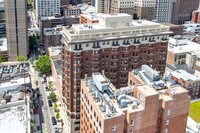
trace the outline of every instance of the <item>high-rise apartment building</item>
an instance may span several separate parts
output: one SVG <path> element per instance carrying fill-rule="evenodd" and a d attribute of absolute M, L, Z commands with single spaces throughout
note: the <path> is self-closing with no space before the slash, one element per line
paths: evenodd
<path fill-rule="evenodd" d="M 165 70 L 166 55 L 169 33 L 170 35 L 169 27 L 156 23 L 145 20 L 132 20 L 132 16 L 127 14 L 118 14 L 114 15 L 104 14 L 97 14 L 99 19 L 99 23 L 87 24 L 76 24 L 69 28 L 64 27 L 62 31 L 62 41 L 63 45 L 62 54 L 62 68 L 63 78 L 62 82 L 63 88 L 63 100 L 65 104 L 64 110 L 66 110 L 68 122 L 67 124 L 70 129 L 69 132 L 74 132 L 79 130 L 80 106 L 80 79 L 84 77 L 86 73 L 89 77 L 95 72 L 100 72 L 104 70 L 106 75 L 114 85 L 118 88 L 122 87 L 127 86 L 128 71 L 140 67 L 144 64 L 152 65 L 152 67 L 158 70 L 163 74 Z"/>
<path fill-rule="evenodd" d="M 175 24 L 184 24 L 185 21 L 190 21 L 191 19 L 192 12 L 197 9 L 198 9 L 199 5 L 199 0 L 173 0 L 173 4 L 172 13 L 171 22 Z"/>
<path fill-rule="evenodd" d="M 99 73 L 94 73 L 91 78 L 86 77 L 86 78 L 81 80 L 81 107 L 80 133 L 92 132 L 99 133 L 139 133 L 157 133 L 155 132 L 164 133 L 184 133 L 186 129 L 187 118 L 189 105 L 188 91 L 180 86 L 176 86 L 163 90 L 157 91 L 148 85 L 129 86 L 118 89 L 104 76 Z"/>
<path fill-rule="evenodd" d="M 6 29 L 6 33 L 7 41 L 9 56 L 9 60 L 16 60 L 16 58 L 18 55 L 27 56 L 28 52 L 28 48 L 27 33 L 27 1 L 25 0 L 5 0 L 5 11 Z"/>
<path fill-rule="evenodd" d="M 154 21 L 155 20 L 157 22 L 166 22 L 164 23 L 168 22 L 171 22 L 172 6 L 173 4 L 172 0 L 156 0 L 155 15 Z"/>
<path fill-rule="evenodd" d="M 134 19 L 141 19 L 154 20 L 155 14 L 156 0 L 135 0 L 135 8 L 134 15 Z"/>
<path fill-rule="evenodd" d="M 40 18 L 43 17 L 53 16 L 58 13 L 59 15 L 60 13 L 60 0 L 35 0 L 35 5 L 36 3 L 35 8 L 36 6 L 35 13 L 36 17 L 35 17 L 37 22 L 39 23 Z"/>

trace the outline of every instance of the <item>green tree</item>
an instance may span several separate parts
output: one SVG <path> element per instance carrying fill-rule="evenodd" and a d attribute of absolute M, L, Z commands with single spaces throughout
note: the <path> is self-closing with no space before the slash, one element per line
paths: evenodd
<path fill-rule="evenodd" d="M 55 102 L 54 107 L 54 111 L 56 112 L 58 106 Z"/>
<path fill-rule="evenodd" d="M 51 100 L 51 101 L 55 102 L 56 100 L 56 94 L 53 92 L 51 92 L 49 96 L 49 97 Z"/>
<path fill-rule="evenodd" d="M 53 85 L 52 81 L 48 81 L 48 88 L 50 91 Z"/>
<path fill-rule="evenodd" d="M 60 113 L 58 111 L 56 114 L 56 119 L 59 119 L 60 117 Z"/>
<path fill-rule="evenodd" d="M 44 74 L 48 75 L 49 74 L 51 73 L 51 65 L 49 57 L 47 55 L 44 55 L 40 56 L 36 63 L 36 70 L 41 73 Z"/>
<path fill-rule="evenodd" d="M 0 63 L 5 62 L 6 61 L 3 56 L 0 56 Z"/>
<path fill-rule="evenodd" d="M 30 43 L 29 47 L 31 51 L 32 50 L 36 47 L 37 41 L 37 36 L 33 35 L 34 36 L 29 36 L 29 45 Z"/>
<path fill-rule="evenodd" d="M 17 61 L 18 61 L 22 62 L 27 61 L 27 57 L 23 56 L 19 56 L 21 55 L 17 56 Z"/>

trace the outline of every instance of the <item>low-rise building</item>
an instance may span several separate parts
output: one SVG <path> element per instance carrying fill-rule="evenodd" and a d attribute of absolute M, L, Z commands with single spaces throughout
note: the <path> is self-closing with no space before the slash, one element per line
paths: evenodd
<path fill-rule="evenodd" d="M 99 22 L 97 17 L 95 13 L 90 13 L 88 14 L 80 14 L 80 23 L 84 24 L 85 23 L 98 23 Z"/>
<path fill-rule="evenodd" d="M 200 24 L 198 23 L 189 23 L 181 25 L 183 26 L 184 33 L 187 34 L 199 34 L 200 32 Z"/>
<path fill-rule="evenodd" d="M 171 77 L 174 81 L 178 82 L 178 83 L 189 91 L 189 94 L 192 99 L 195 99 L 200 98 L 200 78 L 187 72 L 184 70 L 177 70 L 171 73 Z"/>
<path fill-rule="evenodd" d="M 176 86 L 163 90 L 157 91 L 148 85 L 142 85 L 125 87 L 118 89 L 103 75 L 99 73 L 93 73 L 92 78 L 88 77 L 81 80 L 81 108 L 80 118 L 81 116 L 80 125 L 80 133 L 91 132 L 105 133 L 114 132 L 131 132 L 129 133 L 138 132 L 151 132 L 149 133 L 158 132 L 185 132 L 186 128 L 186 124 L 189 105 L 188 91 L 180 86 Z"/>
<path fill-rule="evenodd" d="M 31 109 L 31 105 L 30 96 L 28 92 L 31 92 L 30 86 L 29 65 L 26 63 L 23 64 L 19 63 L 11 63 L 7 64 L 3 63 L 0 67 L 0 131 L 3 133 L 30 133 L 34 131 L 31 131 L 31 113 L 32 113 Z"/>
<path fill-rule="evenodd" d="M 167 55 L 167 64 L 174 66 L 175 65 L 182 65 L 187 64 L 189 68 L 194 68 L 196 66 L 200 52 L 199 53 L 200 49 L 199 44 L 190 41 L 184 38 L 176 38 L 174 37 L 169 39 L 169 45 Z"/>
<path fill-rule="evenodd" d="M 170 23 L 162 23 L 162 24 L 170 27 L 170 31 L 174 32 L 169 36 L 182 35 L 183 35 L 183 26 L 179 25 L 177 25 Z"/>

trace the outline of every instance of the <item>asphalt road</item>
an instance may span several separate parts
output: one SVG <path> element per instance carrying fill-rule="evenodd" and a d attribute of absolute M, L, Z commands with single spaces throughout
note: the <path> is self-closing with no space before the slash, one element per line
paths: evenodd
<path fill-rule="evenodd" d="M 45 129 L 46 132 L 44 133 L 53 133 L 53 127 L 51 119 L 54 116 L 53 107 L 54 106 L 50 107 L 49 108 L 47 96 L 45 88 L 46 87 L 46 83 L 42 84 L 41 81 L 41 77 L 38 76 L 38 75 L 37 73 L 38 84 L 38 85 L 40 92 L 41 96 L 40 101 L 40 105 L 41 107 L 39 111 L 40 117 L 40 119 L 42 123 L 42 128 Z"/>

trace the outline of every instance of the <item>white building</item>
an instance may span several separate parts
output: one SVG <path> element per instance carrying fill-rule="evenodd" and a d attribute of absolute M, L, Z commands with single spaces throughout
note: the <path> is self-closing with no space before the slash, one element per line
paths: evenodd
<path fill-rule="evenodd" d="M 36 8 L 35 12 L 36 18 L 35 16 L 37 23 L 39 23 L 39 19 L 42 17 L 54 16 L 56 12 L 57 13 L 60 13 L 60 0 L 35 0 L 36 6 L 35 4 Z"/>
<path fill-rule="evenodd" d="M 156 0 L 155 16 L 155 21 L 158 22 L 171 22 L 172 6 L 173 2 L 172 4 L 172 0 Z"/>

